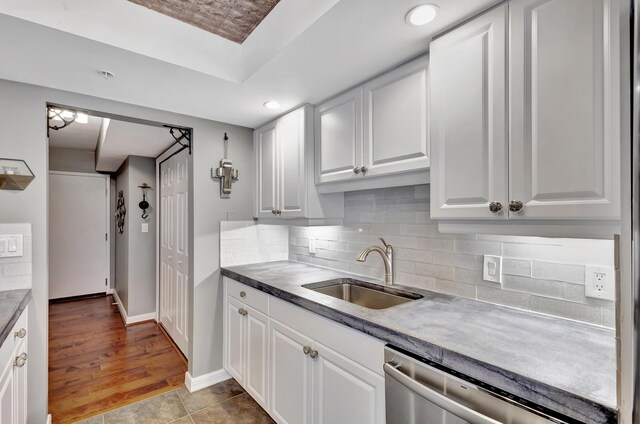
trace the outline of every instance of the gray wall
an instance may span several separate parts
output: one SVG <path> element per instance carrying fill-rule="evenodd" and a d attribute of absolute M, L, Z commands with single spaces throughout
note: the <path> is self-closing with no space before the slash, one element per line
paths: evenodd
<path fill-rule="evenodd" d="M 222 295 L 219 265 L 219 222 L 231 216 L 239 220 L 251 218 L 254 176 L 252 153 L 252 130 L 231 125 L 48 88 L 0 80 L 0 144 L 3 157 L 25 159 L 37 177 L 25 191 L 0 191 L 0 222 L 31 222 L 33 234 L 33 298 L 29 318 L 31 327 L 29 380 L 30 394 L 29 423 L 43 423 L 47 413 L 47 363 L 48 305 L 47 186 L 48 152 L 45 121 L 46 102 L 67 105 L 108 114 L 126 116 L 194 128 L 194 143 L 191 172 L 192 197 L 191 202 L 193 217 L 190 226 L 193 253 L 190 265 L 192 286 L 189 298 L 192 313 L 190 327 L 196 336 L 190 339 L 189 373 L 195 377 L 220 369 L 222 365 Z M 234 184 L 232 198 L 225 200 L 219 198 L 219 183 L 210 178 L 210 167 L 218 165 L 218 161 L 223 155 L 223 136 L 226 131 L 230 135 L 229 155 L 240 172 L 240 180 Z"/>
<path fill-rule="evenodd" d="M 126 211 L 125 222 L 122 233 L 120 233 L 116 222 L 115 233 L 115 279 L 114 288 L 125 310 L 128 311 L 129 266 L 129 227 L 127 224 L 130 218 L 131 212 L 129 184 L 129 159 L 126 159 L 116 173 L 116 206 L 118 201 L 119 191 L 123 192 Z M 115 215 L 115 208 L 113 212 Z"/>
<path fill-rule="evenodd" d="M 91 173 L 97 173 L 95 169 L 95 153 L 94 151 L 59 148 L 49 148 L 49 169 L 56 171 L 78 172 Z"/>
<path fill-rule="evenodd" d="M 115 289 L 124 306 L 128 316 L 133 316 L 155 312 L 156 306 L 156 216 L 155 173 L 155 159 L 151 158 L 135 156 L 129 156 L 118 171 L 116 181 L 116 192 L 123 190 L 127 212 L 125 219 L 125 229 L 123 234 L 116 233 L 116 280 Z M 142 191 L 138 186 L 145 182 L 153 187 L 147 191 L 147 197 L 150 207 L 147 211 L 148 217 L 145 221 L 141 218 L 142 211 L 137 205 L 142 199 Z M 141 233 L 141 223 L 147 223 L 149 227 L 147 233 Z"/>

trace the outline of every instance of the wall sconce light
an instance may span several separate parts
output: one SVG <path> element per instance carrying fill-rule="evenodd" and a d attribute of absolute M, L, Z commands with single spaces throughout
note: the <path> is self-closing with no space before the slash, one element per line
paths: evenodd
<path fill-rule="evenodd" d="M 142 189 L 143 195 L 143 200 L 139 203 L 139 207 L 143 210 L 143 212 L 141 216 L 144 220 L 148 219 L 149 216 L 146 211 L 150 206 L 149 202 L 146 199 L 146 191 L 152 187 L 150 186 L 149 186 L 146 182 L 139 186 L 138 187 Z"/>
<path fill-rule="evenodd" d="M 31 182 L 35 177 L 33 173 L 24 160 L 14 159 L 6 159 L 0 158 L 0 189 L 7 190 L 24 190 Z"/>

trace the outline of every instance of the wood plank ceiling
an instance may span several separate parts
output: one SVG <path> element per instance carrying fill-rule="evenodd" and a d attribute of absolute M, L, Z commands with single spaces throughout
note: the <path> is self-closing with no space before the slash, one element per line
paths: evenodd
<path fill-rule="evenodd" d="M 242 43 L 277 4 L 281 0 L 128 0 L 130 1 L 217 35 L 237 43 Z"/>

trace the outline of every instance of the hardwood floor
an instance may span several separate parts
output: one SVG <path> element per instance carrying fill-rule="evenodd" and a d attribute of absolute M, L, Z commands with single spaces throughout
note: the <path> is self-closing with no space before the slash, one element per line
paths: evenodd
<path fill-rule="evenodd" d="M 125 327 L 120 316 L 112 305 L 113 300 L 110 295 L 96 298 L 51 304 L 49 310 L 49 410 L 55 424 L 72 423 L 182 386 L 187 367 L 170 342 L 154 321 Z"/>

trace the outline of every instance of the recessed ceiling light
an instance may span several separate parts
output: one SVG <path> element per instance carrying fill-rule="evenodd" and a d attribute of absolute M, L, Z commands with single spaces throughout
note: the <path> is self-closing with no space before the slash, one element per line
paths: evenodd
<path fill-rule="evenodd" d="M 110 79 L 116 76 L 115 75 L 113 72 L 106 70 L 100 70 L 99 73 L 101 75 L 106 79 Z"/>
<path fill-rule="evenodd" d="M 280 107 L 281 106 L 279 102 L 272 100 L 264 103 L 264 107 L 268 108 L 269 109 L 276 109 Z"/>
<path fill-rule="evenodd" d="M 405 19 L 407 23 L 415 26 L 419 26 L 424 25 L 434 20 L 438 12 L 438 6 L 431 4 L 423 4 L 415 7 L 408 12 Z"/>

